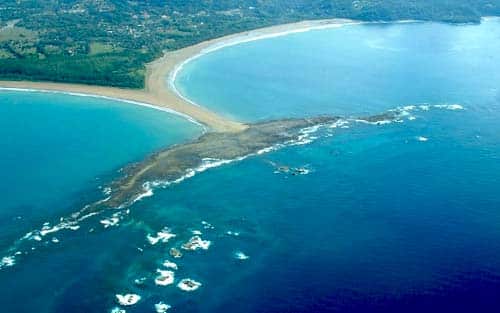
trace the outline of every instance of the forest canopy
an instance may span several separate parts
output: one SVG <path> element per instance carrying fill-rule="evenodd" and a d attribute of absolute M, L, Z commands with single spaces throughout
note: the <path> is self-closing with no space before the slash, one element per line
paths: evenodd
<path fill-rule="evenodd" d="M 212 38 L 261 27 L 309 19 L 348 18 L 369 21 L 411 19 L 457 23 L 479 23 L 482 16 L 500 15 L 500 1 L 492 0 L 191 0 L 145 0 L 137 1 L 115 0 L 5 0 L 0 3 L 0 79 L 19 80 L 40 80 L 105 85 L 133 88 L 144 87 L 145 64 L 160 56 L 166 50 L 174 50 Z"/>

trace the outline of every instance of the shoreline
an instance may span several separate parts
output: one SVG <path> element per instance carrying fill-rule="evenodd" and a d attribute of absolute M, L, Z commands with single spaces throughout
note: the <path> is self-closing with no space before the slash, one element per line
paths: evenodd
<path fill-rule="evenodd" d="M 178 74 L 183 68 L 187 64 L 205 55 L 219 50 L 228 47 L 255 41 L 284 36 L 291 34 L 300 33 L 321 29 L 334 28 L 350 25 L 364 24 L 369 22 L 358 21 L 347 19 L 328 19 L 326 20 L 309 20 L 286 24 L 271 26 L 252 30 L 233 34 L 206 41 L 175 51 L 167 53 L 164 57 L 168 56 L 169 53 L 171 57 L 173 53 L 186 51 L 187 56 L 169 69 L 168 73 L 165 72 L 169 87 L 179 98 L 196 106 L 201 106 L 184 95 L 176 88 L 175 83 Z"/>
<path fill-rule="evenodd" d="M 93 85 L 51 82 L 17 81 L 0 80 L 0 90 L 13 90 L 29 92 L 55 92 L 71 95 L 96 97 L 148 107 L 175 114 L 202 126 L 204 131 L 225 132 L 239 132 L 248 128 L 247 124 L 227 118 L 189 99 L 178 90 L 174 84 L 178 74 L 186 64 L 200 57 L 223 48 L 249 42 L 316 30 L 355 25 L 382 24 L 421 23 L 426 21 L 416 20 L 382 21 L 362 21 L 349 19 L 333 18 L 334 19 L 308 20 L 265 27 L 233 34 L 201 42 L 178 50 L 165 52 L 163 56 L 147 64 L 146 68 L 145 87 L 141 89 L 130 89 Z M 485 16 L 481 18 L 481 21 L 499 17 Z"/>
<path fill-rule="evenodd" d="M 68 91 L 57 90 L 47 89 L 36 89 L 16 87 L 2 87 L 0 81 L 0 91 L 26 92 L 41 93 L 47 93 L 67 95 L 79 97 L 87 97 L 101 99 L 126 103 L 148 108 L 168 113 L 182 118 L 194 124 L 198 125 L 205 131 L 207 130 L 206 126 L 188 115 L 174 110 L 167 107 L 159 106 L 147 103 L 131 100 L 120 98 L 116 98 L 103 95 L 96 94 L 90 93 L 83 93 Z"/>
<path fill-rule="evenodd" d="M 302 33 L 317 30 L 336 28 L 355 25 L 384 24 L 422 23 L 426 21 L 415 20 L 379 21 L 364 21 L 340 18 L 332 19 L 308 20 L 285 24 L 276 25 L 233 34 L 206 41 L 176 51 L 178 51 L 196 48 L 197 52 L 193 53 L 169 69 L 169 73 L 166 73 L 170 90 L 174 92 L 178 97 L 191 104 L 199 107 L 203 107 L 180 92 L 175 85 L 175 81 L 179 72 L 182 70 L 185 65 L 201 57 L 224 48 L 255 41 L 285 36 L 292 34 Z"/>
<path fill-rule="evenodd" d="M 0 90 L 5 90 L 31 92 L 52 92 L 78 96 L 87 96 L 125 102 L 157 109 L 181 116 L 192 122 L 204 126 L 205 131 L 226 132 L 239 132 L 249 128 L 246 124 L 226 118 L 194 102 L 183 95 L 175 88 L 174 80 L 184 65 L 208 53 L 230 46 L 252 41 L 287 35 L 287 34 L 305 32 L 318 29 L 339 27 L 349 25 L 372 23 L 345 19 L 329 19 L 325 20 L 313 20 L 272 26 L 233 34 L 209 40 L 178 50 L 167 52 L 161 57 L 146 65 L 145 89 L 129 89 L 92 85 L 50 82 L 20 81 L 0 81 Z"/>

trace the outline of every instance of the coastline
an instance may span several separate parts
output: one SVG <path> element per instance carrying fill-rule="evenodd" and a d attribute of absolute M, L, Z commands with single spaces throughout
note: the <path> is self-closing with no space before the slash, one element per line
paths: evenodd
<path fill-rule="evenodd" d="M 163 56 L 147 64 L 146 68 L 145 89 L 130 89 L 92 85 L 65 83 L 25 81 L 14 81 L 0 80 L 0 90 L 32 91 L 65 93 L 70 95 L 99 97 L 148 107 L 157 109 L 181 116 L 192 122 L 203 126 L 204 131 L 225 132 L 241 132 L 249 127 L 244 123 L 226 118 L 194 102 L 178 91 L 174 83 L 178 74 L 186 64 L 204 55 L 226 47 L 259 40 L 322 29 L 341 27 L 349 25 L 413 23 L 424 22 L 417 20 L 382 21 L 361 21 L 349 19 L 333 18 L 335 19 L 309 20 L 271 26 L 233 34 L 205 41 L 178 50 L 165 52 Z M 499 17 L 491 16 L 484 16 L 481 21 Z"/>
<path fill-rule="evenodd" d="M 80 97 L 86 97 L 102 99 L 121 102 L 135 105 L 145 107 L 152 109 L 157 110 L 178 116 L 187 120 L 190 122 L 200 126 L 205 131 L 207 130 L 206 126 L 194 119 L 190 116 L 186 114 L 179 112 L 164 106 L 160 106 L 142 102 L 132 100 L 128 100 L 123 98 L 112 97 L 95 93 L 84 93 L 51 89 L 44 89 L 13 87 L 0 87 L 0 91 L 28 92 L 41 93 L 48 93 L 68 95 Z"/>
<path fill-rule="evenodd" d="M 174 86 L 174 79 L 185 64 L 203 55 L 225 47 L 247 42 L 318 29 L 340 27 L 346 25 L 350 25 L 366 23 L 347 19 L 320 20 L 304 21 L 267 27 L 229 35 L 199 43 L 179 50 L 167 52 L 161 57 L 146 65 L 147 70 L 145 88 L 139 90 L 110 87 L 78 84 L 47 82 L 21 81 L 0 81 L 0 90 L 8 90 L 64 93 L 69 95 L 99 97 L 150 107 L 182 116 L 192 122 L 206 126 L 209 130 L 217 132 L 239 132 L 247 129 L 248 125 L 225 118 L 206 108 L 195 103 L 181 94 Z"/>
<path fill-rule="evenodd" d="M 169 53 L 148 65 L 147 83 L 145 90 L 131 90 L 116 88 L 70 84 L 18 82 L 6 82 L 11 84 L 19 83 L 20 87 L 5 87 L 0 89 L 58 93 L 80 96 L 105 98 L 145 106 L 180 115 L 196 123 L 199 121 L 217 133 L 207 131 L 204 137 L 192 142 L 158 151 L 141 162 L 125 168 L 127 173 L 123 178 L 116 181 L 107 198 L 99 201 L 90 210 L 84 209 L 71 216 L 52 227 L 56 231 L 61 229 L 72 230 L 78 229 L 78 223 L 89 217 L 97 215 L 103 212 L 93 208 L 110 204 L 110 207 L 127 208 L 124 204 L 128 200 L 135 202 L 153 194 L 153 189 L 180 182 L 207 169 L 240 160 L 246 157 L 271 151 L 277 147 L 284 147 L 283 141 L 287 144 L 301 142 L 309 142 L 307 136 L 314 133 L 324 120 L 301 119 L 297 120 L 285 119 L 265 122 L 268 124 L 275 123 L 264 135 L 261 129 L 265 123 L 244 125 L 224 118 L 217 120 L 199 120 L 187 113 L 188 109 L 198 113 L 211 112 L 182 96 L 175 88 L 173 83 L 177 74 L 185 64 L 199 57 L 228 46 L 236 45 L 241 43 L 319 29 L 339 27 L 346 25 L 381 23 L 386 22 L 360 22 L 339 20 L 327 21 L 304 22 L 276 26 L 227 36 Z M 353 122 L 374 125 L 382 125 L 390 122 L 391 117 L 387 113 L 355 120 Z M 296 138 L 271 138 L 271 136 L 281 136 L 291 133 L 283 130 L 287 123 L 304 123 L 290 128 L 295 132 Z M 169 94 L 180 102 L 177 110 L 164 100 Z M 160 104 L 149 103 L 147 99 L 157 99 Z M 216 124 L 217 121 L 235 123 L 231 124 Z M 394 23 L 410 23 L 419 21 L 400 21 Z M 40 234 L 48 233 L 46 229 L 40 228 Z M 336 117 L 329 117 L 333 120 L 327 121 L 333 123 Z M 179 53 L 178 60 L 172 57 Z M 42 86 L 29 88 L 25 86 Z M 0 87 L 5 83 L 0 81 Z M 27 240 L 32 240 L 28 235 Z"/>

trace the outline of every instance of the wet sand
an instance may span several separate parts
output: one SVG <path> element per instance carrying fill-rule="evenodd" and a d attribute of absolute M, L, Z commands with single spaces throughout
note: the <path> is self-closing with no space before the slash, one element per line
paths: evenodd
<path fill-rule="evenodd" d="M 280 25 L 239 33 L 207 41 L 175 51 L 167 52 L 160 58 L 148 64 L 147 69 L 145 88 L 141 90 L 89 85 L 46 82 L 16 81 L 0 81 L 0 87 L 9 88 L 66 92 L 101 96 L 149 104 L 158 108 L 172 110 L 188 116 L 208 127 L 210 131 L 221 132 L 237 132 L 245 130 L 248 126 L 242 123 L 228 119 L 190 101 L 179 95 L 169 82 L 168 78 L 174 76 L 179 68 L 186 62 L 208 51 L 212 51 L 218 48 L 243 42 L 284 35 L 289 33 L 306 31 L 312 29 L 340 26 L 356 22 L 342 19 L 306 21 L 296 23 Z"/>

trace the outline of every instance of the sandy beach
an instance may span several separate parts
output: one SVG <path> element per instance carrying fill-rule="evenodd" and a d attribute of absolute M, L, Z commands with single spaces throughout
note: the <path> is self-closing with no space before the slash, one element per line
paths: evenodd
<path fill-rule="evenodd" d="M 323 20 L 305 21 L 268 27 L 222 37 L 207 41 L 175 51 L 167 52 L 160 58 L 146 65 L 147 69 L 145 89 L 140 90 L 88 85 L 45 82 L 17 81 L 0 81 L 0 87 L 21 89 L 53 91 L 101 96 L 147 104 L 162 109 L 173 110 L 206 126 L 212 131 L 221 132 L 237 132 L 248 128 L 245 124 L 225 118 L 185 98 L 177 92 L 172 83 L 177 73 L 184 64 L 206 53 L 228 46 L 246 42 L 316 29 L 343 26 L 341 25 L 360 23 L 351 20 L 341 19 L 332 19 L 330 20 Z"/>

